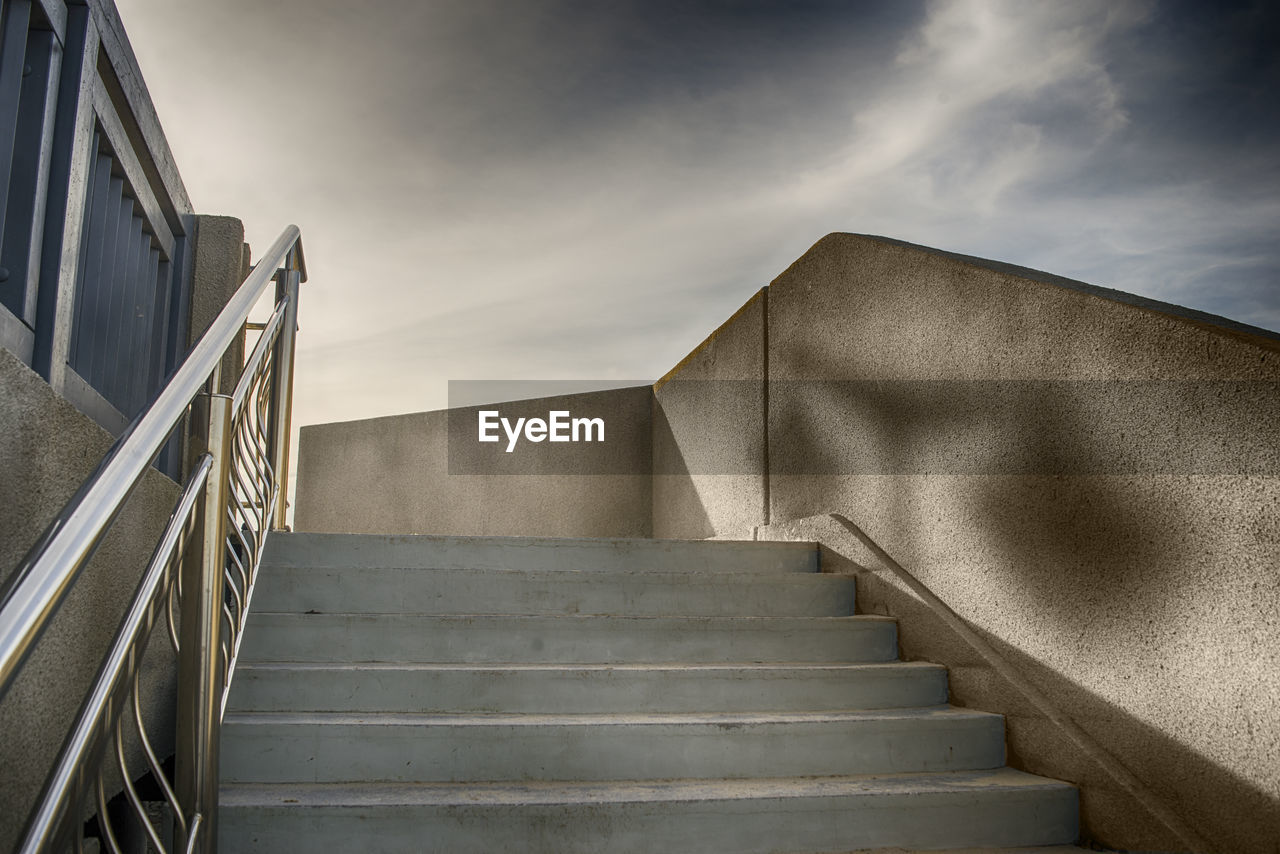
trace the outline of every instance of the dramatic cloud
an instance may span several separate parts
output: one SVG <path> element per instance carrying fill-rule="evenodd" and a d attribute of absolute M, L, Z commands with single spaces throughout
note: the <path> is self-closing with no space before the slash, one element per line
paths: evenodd
<path fill-rule="evenodd" d="M 835 230 L 873 233 L 1021 264 L 1279 329 L 1280 176 L 1274 108 L 1277 15 L 1270 5 L 970 0 L 950 2 L 505 2 L 117 0 L 197 209 L 240 216 L 260 248 L 289 220 L 302 225 L 313 276 L 304 296 L 296 422 L 305 424 L 443 407 L 448 378 L 654 379 L 822 235 Z"/>

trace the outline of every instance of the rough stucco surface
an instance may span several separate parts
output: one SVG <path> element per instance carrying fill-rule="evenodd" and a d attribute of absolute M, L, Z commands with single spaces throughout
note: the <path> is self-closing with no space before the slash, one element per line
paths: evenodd
<path fill-rule="evenodd" d="M 714 538 L 721 531 L 736 537 L 765 522 L 764 464 L 764 323 L 767 292 L 760 291 L 656 386 L 653 441 L 653 530 L 655 538 Z"/>
<path fill-rule="evenodd" d="M 1280 833 L 1280 482 L 1275 461 L 1280 435 L 1280 349 L 1275 340 L 1126 304 L 1004 267 L 859 235 L 829 235 L 778 278 L 769 289 L 770 460 L 810 461 L 770 477 L 771 519 L 775 523 L 837 511 L 853 520 L 1061 704 L 1062 708 L 1222 852 L 1273 852 Z M 1067 407 L 1046 422 L 1043 410 L 973 426 L 973 400 L 942 396 L 930 413 L 911 406 L 869 419 L 862 398 L 789 394 L 789 384 L 810 380 L 871 382 L 891 397 L 904 381 L 1166 381 L 1191 382 L 1188 400 L 1166 399 L 1125 425 L 1101 421 L 1107 407 Z M 1167 848 L 1159 829 L 1099 798 L 1085 799 L 1085 832 L 1110 846 Z M 1027 730 L 1016 718 L 1009 726 L 1015 757 L 1043 772 L 1105 789 L 1107 783 L 1017 733 Z M 1077 440 L 1070 458 L 1034 465 L 1047 428 L 1067 417 Z M 1100 441 L 1092 460 L 1089 437 L 1126 435 L 1146 447 L 1142 464 Z M 1216 381 L 1244 381 L 1244 400 L 1214 405 Z M 1032 458 L 1031 466 L 1000 468 L 1004 448 Z M 922 472 L 901 463 L 924 457 L 936 466 Z M 987 455 L 964 456 L 980 436 Z M 1221 449 L 1217 456 L 1195 453 L 1196 447 Z M 988 474 L 973 459 L 992 461 Z"/>
<path fill-rule="evenodd" d="M 100 664 L 180 491 L 174 483 L 152 469 L 140 485 L 0 705 L 0 850 L 11 850 Z M 111 445 L 113 437 L 63 399 L 7 350 L 0 349 L 0 486 L 0 580 L 7 579 L 40 534 L 93 470 Z M 166 641 L 158 638 L 144 660 L 144 708 L 150 709 L 151 735 L 162 756 L 171 752 L 173 733 L 172 708 L 173 672 Z"/>
<path fill-rule="evenodd" d="M 244 227 L 242 221 L 233 217 L 213 215 L 195 216 L 195 250 L 192 271 L 193 280 L 189 330 L 189 347 L 198 341 L 247 276 L 250 258 L 249 246 L 244 243 Z M 244 335 L 242 331 L 222 361 L 221 392 L 228 395 L 233 391 L 240 370 L 244 363 Z"/>
<path fill-rule="evenodd" d="M 1168 805 L 1135 791 L 1112 755 L 1086 735 L 1083 741 L 1050 718 L 1043 701 L 1056 707 L 1061 690 L 1042 693 L 1043 678 L 1031 678 L 1039 665 L 1006 646 L 998 646 L 989 634 L 979 633 L 979 642 L 987 645 L 985 651 L 974 644 L 949 621 L 946 614 L 914 590 L 833 517 L 826 515 L 762 526 L 758 532 L 760 540 L 811 541 L 821 542 L 821 571 L 856 577 L 858 612 L 897 617 L 899 648 L 902 659 L 947 663 L 950 703 L 963 707 L 999 711 L 1005 716 L 1008 763 L 1029 772 L 1081 782 L 1081 809 L 1098 826 L 1126 827 L 1127 845 L 1146 851 L 1197 851 L 1211 848 L 1175 814 L 1167 821 Z M 1088 719 L 1092 728 L 1114 726 L 1114 713 L 1076 717 L 1077 722 Z M 992 664 L 991 654 L 1012 665 L 1014 676 Z"/>
<path fill-rule="evenodd" d="M 607 446 L 520 444 L 511 455 L 504 455 L 502 443 L 482 446 L 475 442 L 475 407 L 302 427 L 299 445 L 295 530 L 341 533 L 446 534 L 487 536 L 645 537 L 651 535 L 650 447 L 652 392 L 648 386 L 497 405 L 503 417 L 545 417 L 553 409 L 605 418 Z M 452 449 L 449 430 L 456 430 Z"/>

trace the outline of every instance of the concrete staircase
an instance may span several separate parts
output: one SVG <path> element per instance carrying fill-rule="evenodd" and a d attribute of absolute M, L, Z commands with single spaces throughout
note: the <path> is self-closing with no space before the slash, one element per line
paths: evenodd
<path fill-rule="evenodd" d="M 897 660 L 896 623 L 880 616 L 853 616 L 854 580 L 817 573 L 817 552 L 811 544 L 272 534 L 223 728 L 220 840 L 223 851 L 478 852 L 825 852 L 877 847 L 946 848 L 1066 844 L 1076 838 L 1077 792 L 1067 785 L 1005 768 L 1002 717 L 948 706 L 945 668 Z"/>

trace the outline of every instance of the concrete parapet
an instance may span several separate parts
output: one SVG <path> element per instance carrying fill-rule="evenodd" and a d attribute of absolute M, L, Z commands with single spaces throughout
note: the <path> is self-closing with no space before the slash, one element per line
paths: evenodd
<path fill-rule="evenodd" d="M 760 290 L 684 360 L 656 384 L 653 430 L 653 529 L 670 538 L 709 538 L 725 533 L 738 536 L 767 521 L 766 469 L 767 465 L 766 426 L 765 322 L 767 306 L 767 289 Z"/>
<path fill-rule="evenodd" d="M 836 234 L 824 238 L 769 286 L 764 327 L 768 520 L 776 526 L 827 513 L 844 514 L 867 531 L 1044 692 L 1169 808 L 1222 852 L 1269 852 L 1280 833 L 1280 631 L 1274 617 L 1280 608 L 1280 342 L 1273 333 L 1030 270 L 867 236 Z M 1012 763 L 1082 784 L 1082 826 L 1089 838 L 1124 848 L 1179 850 L 1187 847 L 1062 745 L 1053 728 L 973 687 L 985 679 L 965 657 L 934 645 L 919 652 L 951 665 L 959 699 L 1009 713 Z M 707 494 L 698 519 L 741 519 L 755 511 L 754 502 Z M 743 536 L 748 530 L 710 525 L 712 536 Z M 655 515 L 655 536 L 673 531 Z M 692 424 L 675 424 L 671 435 L 691 432 Z M 905 602 L 887 594 L 876 608 Z"/>
<path fill-rule="evenodd" d="M 476 442 L 477 412 L 487 407 L 470 407 L 365 420 L 303 427 L 299 441 L 298 487 L 295 517 L 297 530 L 342 533 L 441 533 L 478 536 L 634 537 L 651 535 L 650 469 L 651 388 L 642 386 L 499 404 L 503 417 L 546 417 L 553 409 L 602 417 L 608 426 L 605 443 L 568 445 L 523 442 L 507 455 L 503 442 L 482 445 Z"/>
<path fill-rule="evenodd" d="M 244 226 L 240 220 L 232 217 L 215 215 L 194 216 L 195 251 L 192 272 L 192 294 L 189 324 L 188 347 L 193 346 L 205 332 L 247 276 L 250 268 L 250 250 L 244 239 Z M 231 394 L 244 362 L 244 334 L 243 329 L 222 360 L 220 393 Z"/>

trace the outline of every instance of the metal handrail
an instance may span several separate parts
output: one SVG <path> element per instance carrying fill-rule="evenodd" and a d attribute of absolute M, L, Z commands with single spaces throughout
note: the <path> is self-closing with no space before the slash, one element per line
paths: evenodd
<path fill-rule="evenodd" d="M 107 754 L 114 755 L 126 797 L 155 849 L 216 852 L 217 762 L 220 723 L 267 531 L 284 526 L 298 285 L 307 279 L 299 230 L 291 225 L 276 239 L 152 403 L 117 440 L 90 477 L 54 519 L 0 591 L 0 699 L 10 689 L 35 646 L 157 454 L 200 398 L 207 409 L 192 420 L 192 439 L 206 451 L 196 463 L 71 734 L 28 823 L 21 852 L 38 852 L 69 842 L 80 851 L 79 824 L 96 778 L 96 803 L 104 847 L 118 851 L 104 787 Z M 167 621 L 170 644 L 178 659 L 176 766 L 171 784 L 150 746 L 138 693 L 141 655 L 161 612 Z M 175 833 L 171 849 L 151 824 L 133 783 L 125 754 L 125 709 L 129 704 L 148 767 L 173 812 Z M 247 324 L 248 315 L 271 282 L 276 284 L 276 310 L 265 325 L 231 396 L 217 394 L 222 360 Z"/>
<path fill-rule="evenodd" d="M 15 675 L 118 513 L 194 400 L 219 366 L 223 355 L 237 337 L 250 312 L 295 244 L 300 244 L 300 229 L 290 224 L 268 250 L 153 402 L 121 435 L 95 471 L 52 522 L 13 573 L 0 594 L 0 699 L 5 695 Z M 306 281 L 304 265 L 301 280 Z"/>
<path fill-rule="evenodd" d="M 98 721 L 118 689 L 119 675 L 147 617 L 147 608 L 164 578 L 169 560 L 190 520 L 212 467 L 212 456 L 204 454 L 188 478 L 178 504 L 153 555 L 136 597 L 109 655 L 101 667 L 99 677 L 79 716 L 68 742 L 46 788 L 50 795 L 40 804 L 27 829 L 27 840 L 32 843 L 52 837 L 75 777 L 82 769 L 93 751 Z"/>

